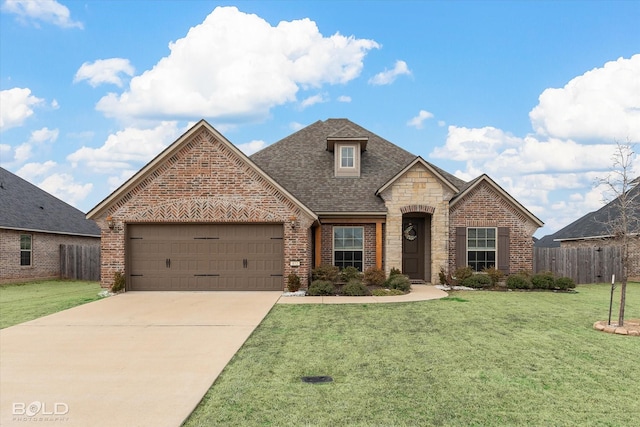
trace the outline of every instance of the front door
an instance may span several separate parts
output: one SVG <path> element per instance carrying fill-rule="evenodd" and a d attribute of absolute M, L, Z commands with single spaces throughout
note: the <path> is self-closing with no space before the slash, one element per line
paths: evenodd
<path fill-rule="evenodd" d="M 406 275 L 411 279 L 421 280 L 425 280 L 425 255 L 424 251 L 425 245 L 425 217 L 403 217 L 402 250 L 402 273 Z"/>

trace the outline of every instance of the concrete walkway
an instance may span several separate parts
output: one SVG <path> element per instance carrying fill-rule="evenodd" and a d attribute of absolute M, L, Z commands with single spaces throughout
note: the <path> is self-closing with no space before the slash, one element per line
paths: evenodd
<path fill-rule="evenodd" d="M 430 285 L 412 285 L 410 294 L 395 296 L 362 296 L 358 297 L 338 296 L 306 296 L 302 297 L 294 296 L 283 296 L 278 300 L 278 304 L 359 304 L 382 303 L 392 303 L 418 301 L 422 301 L 442 298 L 448 296 L 446 292 L 438 289 Z"/>
<path fill-rule="evenodd" d="M 191 412 L 229 361 L 280 297 L 281 292 L 129 292 L 0 330 L 0 425 L 77 426 L 179 426 Z"/>

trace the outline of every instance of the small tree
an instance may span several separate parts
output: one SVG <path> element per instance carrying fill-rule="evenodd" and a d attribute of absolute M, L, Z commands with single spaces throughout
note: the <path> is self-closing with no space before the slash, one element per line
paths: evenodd
<path fill-rule="evenodd" d="M 638 240 L 640 233 L 640 188 L 639 184 L 640 177 L 634 177 L 632 169 L 635 154 L 633 145 L 627 141 L 626 145 L 616 141 L 616 148 L 612 160 L 612 169 L 606 177 L 598 179 L 598 183 L 605 186 L 613 197 L 610 207 L 609 214 L 605 221 L 611 238 L 620 245 L 622 256 L 622 276 L 620 280 L 620 301 L 618 325 L 623 327 L 625 313 L 627 281 L 632 265 L 632 261 L 630 257 L 631 246 L 634 240 Z"/>

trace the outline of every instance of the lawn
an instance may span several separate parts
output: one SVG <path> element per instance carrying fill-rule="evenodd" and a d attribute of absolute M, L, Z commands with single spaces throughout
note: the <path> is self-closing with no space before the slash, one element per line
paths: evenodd
<path fill-rule="evenodd" d="M 10 284 L 0 285 L 0 329 L 11 326 L 95 300 L 100 299 L 98 295 L 101 289 L 98 282 L 72 281 L 58 281 L 33 282 L 18 284 Z"/>
<path fill-rule="evenodd" d="M 276 305 L 229 364 L 184 425 L 189 426 L 585 426 L 638 426 L 640 418 L 640 338 L 612 335 L 592 329 L 594 321 L 607 319 L 610 287 L 606 285 L 582 285 L 573 293 L 529 292 L 456 292 L 441 300 L 398 304 L 312 305 Z M 640 284 L 630 284 L 627 293 L 627 318 L 640 317 Z M 323 384 L 301 383 L 301 376 L 327 375 L 333 377 L 334 382 Z"/>

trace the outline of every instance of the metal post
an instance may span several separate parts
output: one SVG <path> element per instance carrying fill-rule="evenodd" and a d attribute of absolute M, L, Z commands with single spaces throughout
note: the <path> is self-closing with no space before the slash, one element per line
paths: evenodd
<path fill-rule="evenodd" d="M 610 304 L 609 310 L 608 325 L 611 325 L 612 307 L 613 295 L 615 287 L 615 274 L 613 274 L 612 277 L 611 285 Z"/>

